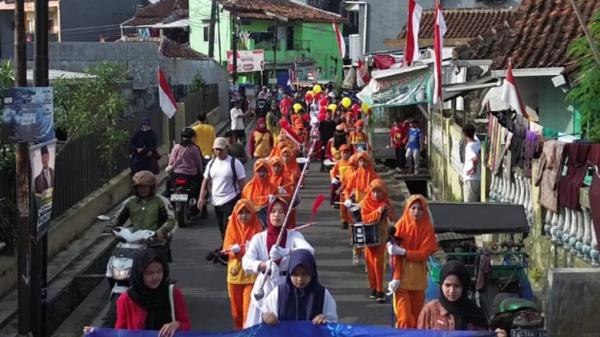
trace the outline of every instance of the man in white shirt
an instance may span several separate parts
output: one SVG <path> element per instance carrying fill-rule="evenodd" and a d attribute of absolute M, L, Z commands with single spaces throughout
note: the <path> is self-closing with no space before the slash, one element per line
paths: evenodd
<path fill-rule="evenodd" d="M 481 145 L 479 140 L 475 135 L 476 128 L 471 124 L 466 124 L 462 130 L 465 143 L 465 153 L 463 171 L 463 202 L 480 202 L 480 187 L 481 183 L 480 166 L 479 168 Z"/>
<path fill-rule="evenodd" d="M 213 149 L 215 158 L 208 163 L 205 171 L 198 203 L 200 210 L 206 204 L 209 182 L 211 190 L 211 202 L 214 207 L 215 214 L 221 235 L 223 240 L 225 233 L 228 219 L 231 214 L 236 203 L 240 198 L 243 189 L 245 185 L 245 180 L 246 176 L 244 168 L 240 161 L 228 155 L 228 142 L 227 138 L 219 137 L 214 140 Z"/>
<path fill-rule="evenodd" d="M 246 137 L 245 136 L 245 129 L 244 122 L 243 118 L 249 114 L 249 112 L 244 112 L 241 107 L 241 102 L 238 100 L 234 102 L 234 107 L 230 111 L 231 125 L 230 129 L 234 132 L 237 141 L 245 142 Z"/>

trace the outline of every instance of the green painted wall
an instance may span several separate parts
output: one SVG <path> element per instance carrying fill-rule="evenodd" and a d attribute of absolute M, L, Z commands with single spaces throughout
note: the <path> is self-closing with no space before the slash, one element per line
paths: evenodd
<path fill-rule="evenodd" d="M 279 42 L 277 54 L 277 62 L 289 63 L 302 58 L 315 60 L 320 71 L 320 80 L 342 81 L 342 64 L 337 47 L 336 36 L 330 23 L 316 23 L 288 22 L 280 25 L 293 25 L 294 33 L 294 50 L 287 50 L 286 43 L 281 41 L 283 37 L 279 37 Z M 208 43 L 204 36 L 204 27 L 208 25 L 207 21 L 210 19 L 210 0 L 190 0 L 190 44 L 193 49 L 208 55 Z M 226 51 L 231 49 L 231 16 L 229 12 L 223 10 L 220 14 L 221 56 L 222 61 L 226 62 Z M 254 20 L 240 26 L 241 31 L 254 32 L 267 32 L 269 27 L 274 26 L 275 22 L 259 20 Z M 271 48 L 265 48 L 265 63 L 273 62 L 274 54 Z M 259 48 L 251 38 L 248 44 L 249 49 Z M 218 44 L 215 48 L 215 58 L 218 62 L 218 53 L 219 49 Z M 217 37 L 215 42 L 219 43 Z"/>
<path fill-rule="evenodd" d="M 580 124 L 578 127 L 575 118 L 575 110 L 573 106 L 566 101 L 566 95 L 560 88 L 555 88 L 550 80 L 540 80 L 537 84 L 539 88 L 539 100 L 540 124 L 545 127 L 553 129 L 557 131 L 569 134 L 580 130 Z"/>

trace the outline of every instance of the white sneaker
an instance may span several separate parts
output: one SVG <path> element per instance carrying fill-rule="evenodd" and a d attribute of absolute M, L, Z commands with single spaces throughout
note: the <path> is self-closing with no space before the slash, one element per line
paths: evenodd
<path fill-rule="evenodd" d="M 357 255 L 353 253 L 352 262 L 353 266 L 358 266 L 360 263 L 360 257 Z"/>

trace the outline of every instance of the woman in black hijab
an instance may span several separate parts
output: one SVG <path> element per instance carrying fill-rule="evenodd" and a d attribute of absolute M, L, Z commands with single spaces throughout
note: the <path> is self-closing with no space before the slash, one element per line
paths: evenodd
<path fill-rule="evenodd" d="M 470 282 L 470 276 L 468 271 L 462 263 L 457 261 L 449 261 L 442 267 L 441 274 L 440 295 L 439 299 L 430 302 L 424 306 L 419 316 L 417 325 L 417 329 L 444 330 L 487 330 L 488 324 L 482 310 L 473 303 L 468 297 L 468 293 Z"/>
<path fill-rule="evenodd" d="M 263 321 L 268 324 L 273 325 L 278 323 L 283 320 L 309 320 L 316 324 L 334 323 L 337 322 L 337 311 L 335 302 L 329 291 L 319 283 L 315 260 L 311 252 L 303 249 L 291 251 L 287 279 L 285 284 L 280 285 L 276 291 L 272 291 L 266 299 L 263 305 L 262 312 Z"/>
<path fill-rule="evenodd" d="M 157 150 L 158 142 L 156 133 L 151 129 L 151 123 L 149 119 L 143 120 L 139 130 L 135 132 L 130 141 L 130 153 L 131 173 L 132 175 L 139 171 L 146 170 L 153 172 L 155 174 L 159 173 L 158 159 L 161 157 Z"/>
<path fill-rule="evenodd" d="M 191 327 L 187 310 L 181 291 L 173 285 L 169 278 L 169 269 L 165 258 L 152 249 L 142 249 L 135 254 L 130 278 L 131 288 L 120 296 L 117 302 L 117 318 L 116 329 L 139 330 L 152 330 L 159 331 L 159 337 L 172 337 L 176 331 L 189 331 Z"/>

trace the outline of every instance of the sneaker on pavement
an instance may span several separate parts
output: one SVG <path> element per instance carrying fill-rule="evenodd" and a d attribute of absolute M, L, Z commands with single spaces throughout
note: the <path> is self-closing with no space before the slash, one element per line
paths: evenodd
<path fill-rule="evenodd" d="M 377 294 L 376 290 L 372 290 L 369 296 L 369 299 L 377 299 L 378 293 Z"/>
<path fill-rule="evenodd" d="M 346 229 L 345 230 L 349 228 L 348 222 L 343 222 L 342 225 L 342 229 Z"/>
<path fill-rule="evenodd" d="M 376 301 L 379 303 L 386 303 L 386 296 L 384 292 L 377 292 L 376 297 Z"/>

